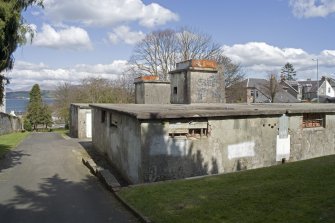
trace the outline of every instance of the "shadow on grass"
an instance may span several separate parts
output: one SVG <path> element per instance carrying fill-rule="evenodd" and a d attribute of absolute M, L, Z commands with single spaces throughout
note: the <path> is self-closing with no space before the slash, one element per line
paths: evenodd
<path fill-rule="evenodd" d="M 73 182 L 66 179 L 63 179 L 56 174 L 51 177 L 41 179 L 42 181 L 36 190 L 27 189 L 19 185 L 14 186 L 15 193 L 15 197 L 9 200 L 0 202 L 0 215 L 3 222 L 109 222 L 113 219 L 113 222 L 130 222 L 129 219 L 134 217 L 125 212 L 116 202 L 111 202 L 111 197 L 105 196 L 107 195 L 98 190 L 96 181 L 93 176 L 88 176 L 79 182 Z"/>
<path fill-rule="evenodd" d="M 24 152 L 21 150 L 11 150 L 11 147 L 7 145 L 0 144 L 0 173 L 5 169 L 7 169 L 15 166 L 21 164 L 21 158 L 24 156 L 29 156 L 31 155 Z"/>

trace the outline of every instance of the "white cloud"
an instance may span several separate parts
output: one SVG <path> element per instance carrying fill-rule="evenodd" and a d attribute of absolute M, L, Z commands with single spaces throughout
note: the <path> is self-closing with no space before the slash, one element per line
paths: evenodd
<path fill-rule="evenodd" d="M 55 22 L 78 22 L 90 26 L 109 26 L 124 22 L 138 21 L 140 25 L 147 27 L 153 27 L 164 24 L 170 21 L 174 21 L 178 20 L 178 16 L 174 13 L 158 4 L 154 3 L 146 5 L 140 0 L 89 0 L 91 1 L 83 0 L 45 0 L 44 4 L 45 8 L 44 12 L 46 16 L 53 20 Z"/>
<path fill-rule="evenodd" d="M 333 0 L 290 0 L 290 5 L 292 8 L 294 16 L 307 18 L 314 17 L 325 17 L 335 12 L 335 1 Z"/>
<path fill-rule="evenodd" d="M 316 66 L 316 62 L 312 60 L 318 57 L 319 61 L 320 75 L 335 74 L 335 50 L 325 50 L 317 54 L 311 54 L 299 48 L 281 48 L 262 42 L 250 42 L 245 44 L 237 44 L 230 46 L 225 45 L 222 47 L 224 55 L 230 57 L 233 61 L 238 63 L 253 75 L 259 75 L 259 77 L 264 76 L 265 73 L 270 72 L 277 72 L 279 73 L 284 64 L 288 62 L 293 64 L 297 72 L 297 77 L 302 79 L 311 77 L 314 78 Z"/>
<path fill-rule="evenodd" d="M 52 68 L 43 63 L 37 64 L 21 61 L 16 62 L 14 69 L 7 74 L 11 78 L 11 82 L 8 87 L 14 90 L 25 89 L 23 90 L 28 90 L 36 83 L 40 85 L 42 89 L 54 89 L 58 83 L 69 82 L 75 84 L 80 84 L 81 79 L 89 77 L 99 77 L 109 79 L 115 79 L 125 71 L 128 67 L 128 62 L 124 60 L 116 60 L 109 64 L 93 64 L 95 65 L 80 64 L 67 68 Z"/>
<path fill-rule="evenodd" d="M 120 26 L 114 29 L 113 28 L 113 32 L 108 34 L 108 39 L 111 43 L 115 44 L 121 41 L 126 42 L 124 43 L 132 45 L 142 40 L 145 36 L 145 34 L 144 33 L 140 31 L 136 32 L 131 31 L 129 27 L 125 26 Z"/>
<path fill-rule="evenodd" d="M 35 37 L 33 40 L 33 44 L 37 46 L 59 49 L 63 48 L 68 49 L 76 50 L 87 49 L 91 49 L 92 47 L 90 39 L 88 33 L 84 29 L 77 27 L 67 27 L 60 29 L 56 30 L 51 26 L 47 24 L 43 24 L 41 32 L 37 32 Z"/>

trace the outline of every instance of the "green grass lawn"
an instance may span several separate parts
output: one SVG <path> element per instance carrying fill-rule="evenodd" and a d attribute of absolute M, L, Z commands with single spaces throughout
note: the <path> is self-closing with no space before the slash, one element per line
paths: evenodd
<path fill-rule="evenodd" d="M 11 149 L 15 147 L 25 138 L 31 133 L 27 132 L 17 132 L 15 133 L 14 133 L 3 135 L 0 136 L 0 158 L 7 152 Z"/>
<path fill-rule="evenodd" d="M 290 222 L 294 223 L 309 222 L 335 222 L 335 155 L 320 158 L 265 168 L 198 179 L 174 181 L 133 187 L 123 189 L 117 193 L 154 222 L 222 222 L 226 223 L 235 222 L 265 222 L 269 223 L 276 222 Z"/>

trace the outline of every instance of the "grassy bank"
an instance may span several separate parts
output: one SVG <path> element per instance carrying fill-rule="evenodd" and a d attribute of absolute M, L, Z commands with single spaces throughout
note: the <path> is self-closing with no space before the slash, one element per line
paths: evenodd
<path fill-rule="evenodd" d="M 243 222 L 322 222 L 335 222 L 335 156 L 329 156 L 320 158 L 272 167 L 197 179 L 168 182 L 134 187 L 122 189 L 119 193 L 123 198 L 155 222 Z"/>
<path fill-rule="evenodd" d="M 3 135 L 0 136 L 0 158 L 7 152 L 11 149 L 15 147 L 25 138 L 31 133 L 27 132 L 16 132 L 18 133 L 14 133 Z"/>

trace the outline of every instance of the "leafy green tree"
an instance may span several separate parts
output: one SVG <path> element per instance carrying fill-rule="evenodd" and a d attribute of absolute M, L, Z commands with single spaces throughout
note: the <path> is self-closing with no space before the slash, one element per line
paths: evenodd
<path fill-rule="evenodd" d="M 290 63 L 286 63 L 281 70 L 281 78 L 285 80 L 295 80 L 296 72 L 292 64 Z"/>
<path fill-rule="evenodd" d="M 25 33 L 30 33 L 31 37 L 33 37 L 33 31 L 29 25 L 25 24 L 25 21 L 21 13 L 26 10 L 30 6 L 34 5 L 38 5 L 43 7 L 42 0 L 1 0 L 0 3 L 0 61 L 0 104 L 3 104 L 3 98 L 4 86 L 8 80 L 1 72 L 8 70 L 13 69 L 14 59 L 12 55 L 18 46 L 25 44 L 27 40 L 25 37 Z"/>

